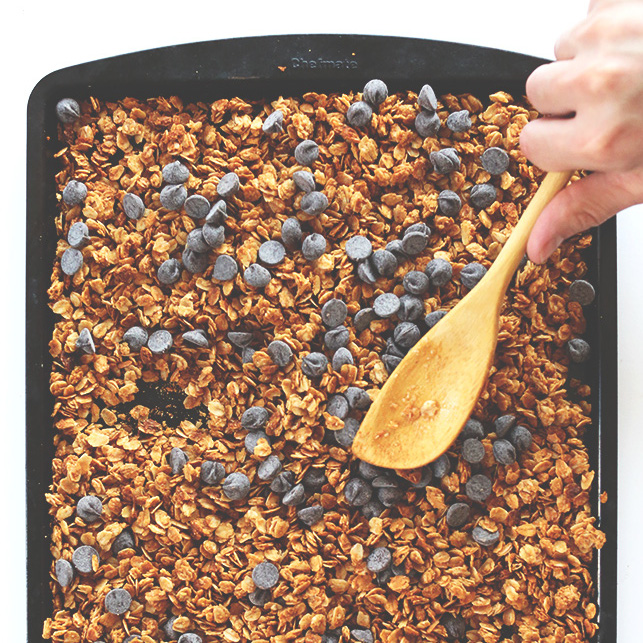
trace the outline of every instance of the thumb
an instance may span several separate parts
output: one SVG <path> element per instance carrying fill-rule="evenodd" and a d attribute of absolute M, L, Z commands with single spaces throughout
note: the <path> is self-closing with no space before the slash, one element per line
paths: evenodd
<path fill-rule="evenodd" d="M 591 227 L 599 225 L 621 210 L 643 201 L 643 171 L 638 169 L 627 173 L 595 173 L 574 182 L 557 194 L 545 208 L 536 222 L 528 240 L 527 251 L 530 260 L 536 263 L 543 263 L 564 240 Z"/>

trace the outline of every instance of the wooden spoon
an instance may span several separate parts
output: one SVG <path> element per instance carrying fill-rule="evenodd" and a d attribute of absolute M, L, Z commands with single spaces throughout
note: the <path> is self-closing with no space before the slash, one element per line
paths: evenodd
<path fill-rule="evenodd" d="M 547 174 L 496 260 L 480 282 L 440 321 L 413 347 L 392 373 L 368 411 L 354 440 L 353 451 L 357 457 L 371 464 L 394 469 L 409 469 L 422 466 L 434 460 L 447 450 L 469 418 L 488 376 L 495 350 L 499 328 L 499 317 L 506 290 L 525 252 L 529 235 L 539 215 L 553 196 L 567 184 L 572 172 L 556 172 Z"/>

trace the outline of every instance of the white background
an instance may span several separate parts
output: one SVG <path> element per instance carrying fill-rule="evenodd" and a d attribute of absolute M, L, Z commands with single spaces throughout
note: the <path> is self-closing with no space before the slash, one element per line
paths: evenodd
<path fill-rule="evenodd" d="M 237 2 L 137 2 L 132 0 L 124 2 L 32 2 L 24 9 L 15 2 L 3 10 L 1 120 L 0 150 L 3 238 L 0 262 L 3 302 L 0 334 L 3 350 L 0 365 L 0 408 L 2 412 L 3 454 L 0 467 L 3 526 L 0 530 L 2 639 L 17 642 L 26 640 L 25 614 L 24 395 L 24 287 L 25 183 L 26 107 L 30 91 L 43 76 L 60 68 L 113 55 L 168 45 L 221 38 L 288 33 L 349 33 L 407 36 L 478 44 L 551 58 L 556 37 L 585 16 L 587 0 L 540 0 L 531 3 L 512 0 L 369 2 L 326 1 L 285 3 L 268 0 Z M 643 486 L 643 441 L 639 411 L 643 381 L 639 366 L 643 361 L 643 344 L 639 330 L 642 308 L 639 265 L 643 235 L 643 209 L 639 205 L 618 216 L 619 361 L 619 590 L 619 642 L 638 643 L 643 565 L 641 490 Z"/>

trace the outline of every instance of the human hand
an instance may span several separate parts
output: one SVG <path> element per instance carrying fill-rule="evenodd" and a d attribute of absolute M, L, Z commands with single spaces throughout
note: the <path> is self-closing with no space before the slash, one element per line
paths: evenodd
<path fill-rule="evenodd" d="M 521 148 L 526 157 L 540 168 L 549 171 L 581 169 L 594 171 L 590 175 L 572 183 L 559 193 L 542 212 L 529 238 L 527 250 L 530 259 L 536 263 L 544 262 L 564 239 L 601 223 L 626 207 L 643 202 L 643 0 L 591 0 L 587 18 L 559 38 L 555 48 L 556 61 L 537 68 L 527 80 L 527 96 L 534 107 L 545 116 L 526 125 L 520 135 Z"/>

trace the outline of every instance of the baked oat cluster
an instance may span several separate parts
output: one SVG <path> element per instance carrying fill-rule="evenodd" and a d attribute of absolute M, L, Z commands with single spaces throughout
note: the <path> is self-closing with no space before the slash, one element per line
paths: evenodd
<path fill-rule="evenodd" d="M 593 477 L 582 435 L 591 424 L 590 390 L 583 377 L 589 354 L 583 309 L 595 299 L 581 252 L 592 243 L 588 234 L 564 243 L 545 267 L 525 262 L 517 272 L 504 308 L 495 363 L 473 415 L 448 453 L 420 470 L 391 472 L 354 459 L 350 445 L 373 398 L 408 350 L 484 276 L 538 185 L 542 173 L 527 164 L 518 147 L 519 131 L 537 113 L 501 90 L 484 103 L 470 94 L 437 96 L 431 87 L 391 94 L 381 80 L 371 80 L 360 94 L 315 94 L 250 103 L 238 98 L 186 104 L 179 98 L 59 101 L 57 253 L 49 294 L 56 321 L 51 343 L 55 457 L 51 493 L 53 614 L 44 625 L 44 638 L 66 643 L 238 642 L 305 643 L 453 641 L 581 643 L 597 631 L 591 556 L 605 542 L 590 511 Z"/>

